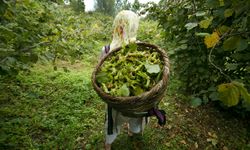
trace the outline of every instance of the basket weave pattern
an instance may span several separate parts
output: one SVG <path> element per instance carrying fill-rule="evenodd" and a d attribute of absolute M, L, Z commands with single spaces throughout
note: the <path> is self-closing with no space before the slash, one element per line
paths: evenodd
<path fill-rule="evenodd" d="M 137 43 L 138 49 L 149 50 L 155 51 L 159 53 L 162 61 L 163 61 L 163 70 L 162 79 L 151 89 L 137 96 L 121 97 L 117 96 L 113 96 L 106 93 L 97 85 L 96 79 L 96 75 L 99 71 L 103 63 L 107 58 L 112 56 L 117 51 L 121 50 L 121 47 L 118 48 L 112 51 L 99 61 L 92 74 L 92 84 L 94 88 L 94 89 L 97 93 L 102 99 L 105 102 L 118 111 L 122 112 L 123 115 L 131 117 L 139 117 L 143 116 L 143 113 L 148 111 L 150 109 L 157 106 L 160 101 L 164 96 L 165 91 L 166 91 L 168 79 L 169 77 L 169 66 L 170 68 L 168 56 L 165 51 L 154 45 L 146 43 L 138 42 Z"/>

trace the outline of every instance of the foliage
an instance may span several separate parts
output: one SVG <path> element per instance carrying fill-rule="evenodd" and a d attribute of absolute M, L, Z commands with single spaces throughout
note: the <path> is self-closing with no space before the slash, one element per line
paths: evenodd
<path fill-rule="evenodd" d="M 150 90 L 154 86 L 158 83 L 162 76 L 163 63 L 161 62 L 159 53 L 154 50 L 148 50 L 147 48 L 138 46 L 134 43 L 132 43 L 127 46 L 116 52 L 115 55 L 112 55 L 105 60 L 96 76 L 96 80 L 99 85 L 103 90 L 105 92 L 114 96 L 136 96 Z"/>
<path fill-rule="evenodd" d="M 116 10 L 116 14 L 122 10 L 130 10 L 132 6 L 131 7 L 131 3 L 127 0 L 116 0 L 115 6 Z"/>
<path fill-rule="evenodd" d="M 43 59 L 47 59 L 51 58 L 54 62 L 58 58 L 69 60 L 73 62 L 77 59 L 79 59 L 82 57 L 87 57 L 87 55 L 91 55 L 95 54 L 100 51 L 101 47 L 105 44 L 104 41 L 111 39 L 111 30 L 112 24 L 111 26 L 112 21 L 110 17 L 103 15 L 99 13 L 88 13 L 90 14 L 81 13 L 75 16 L 73 10 L 60 8 L 60 9 L 54 11 L 55 18 L 50 24 L 53 30 L 51 30 L 52 34 L 47 36 L 42 39 L 43 42 L 48 42 L 51 44 L 46 47 L 40 47 L 39 51 L 41 52 Z"/>
<path fill-rule="evenodd" d="M 25 22 L 25 24 L 18 24 L 18 28 L 27 30 L 31 33 L 37 34 L 31 35 L 23 31 L 21 32 L 31 39 L 41 32 L 40 25 L 43 25 L 43 30 L 46 31 L 35 43 L 30 42 L 27 46 L 34 53 L 39 57 L 38 62 L 28 71 L 20 71 L 16 78 L 4 78 L 7 80 L 0 80 L 0 118 L 0 145 L 1 149 L 103 149 L 104 137 L 104 131 L 103 129 L 105 110 L 104 104 L 97 95 L 92 88 L 90 78 L 94 67 L 97 62 L 101 47 L 111 42 L 111 18 L 98 13 L 77 14 L 68 7 L 61 6 L 53 3 L 49 0 L 32 1 L 23 0 L 24 10 L 18 12 L 25 18 L 29 16 L 31 20 L 35 20 L 39 18 L 35 8 L 28 10 L 35 5 L 44 6 L 45 12 L 45 21 L 34 28 L 31 27 L 32 22 Z M 145 129 L 143 136 L 145 147 L 144 149 L 206 149 L 249 149 L 250 145 L 249 141 L 249 119 L 242 119 L 233 117 L 230 113 L 221 112 L 209 106 L 203 106 L 193 109 L 178 100 L 187 97 L 185 96 L 180 97 L 180 93 L 176 90 L 179 84 L 179 80 L 171 76 L 166 97 L 159 106 L 167 112 L 168 125 L 160 128 L 156 124 L 157 120 L 153 117 Z M 163 34 L 162 30 L 157 28 L 157 22 L 150 20 L 141 20 L 138 35 L 138 40 L 149 42 L 163 47 L 167 41 L 162 40 Z M 121 150 L 136 149 L 131 147 L 134 144 L 123 131 L 114 143 L 114 147 Z M 12 26 L 5 26 L 4 22 L 9 25 L 7 21 L 1 16 L 1 36 L 0 44 L 9 47 L 13 46 L 4 42 L 6 41 L 10 44 L 16 44 L 11 39 L 18 43 L 16 39 L 8 38 L 8 34 L 2 34 L 2 27 L 9 29 L 18 30 Z M 50 62 L 46 63 L 44 60 L 49 60 L 53 59 L 55 54 L 65 60 L 56 59 L 57 70 L 56 72 Z M 1 2 L 0 7 L 0 15 L 7 10 L 2 8 L 13 9 Z M 47 36 L 50 43 L 38 44 L 47 40 Z M 74 64 L 66 60 L 66 57 L 71 58 Z M 209 91 L 216 91 L 216 88 L 210 88 Z M 52 0 L 60 4 L 60 0 Z M 81 48 L 76 47 L 80 42 Z M 33 11 L 37 14 L 28 14 Z M 11 54 L 6 57 L 13 57 Z M 28 13 L 24 17 L 23 13 Z M 8 39 L 3 42 L 4 38 Z M 30 28 L 26 27 L 26 23 Z M 216 97 L 215 93 L 212 97 Z"/>
<path fill-rule="evenodd" d="M 246 89 L 250 89 L 250 79 L 249 60 L 250 56 L 249 45 L 249 17 L 249 9 L 250 3 L 246 0 L 239 1 L 235 0 L 225 1 L 212 0 L 190 1 L 186 0 L 182 1 L 166 1 L 162 0 L 158 5 L 151 5 L 148 9 L 150 18 L 158 20 L 161 27 L 165 32 L 166 47 L 170 50 L 171 58 L 174 62 L 174 69 L 176 74 L 183 84 L 182 86 L 185 93 L 193 94 L 193 96 L 202 98 L 203 102 L 206 103 L 210 99 L 209 95 L 215 92 L 216 86 L 226 82 L 230 82 L 233 80 L 237 80 L 240 82 L 245 84 Z"/>
<path fill-rule="evenodd" d="M 141 19 L 140 20 L 139 27 L 138 31 L 137 38 L 139 41 L 146 42 L 157 45 L 158 46 L 162 48 L 166 47 L 165 44 L 164 38 L 164 34 L 163 30 L 158 28 L 158 23 L 157 21 L 153 21 L 148 19 L 143 18 Z"/>
<path fill-rule="evenodd" d="M 131 6 L 131 10 L 136 13 L 139 14 L 140 10 L 142 6 L 139 1 L 140 0 L 135 0 L 133 4 Z"/>
<path fill-rule="evenodd" d="M 244 106 L 245 107 L 249 110 L 250 110 L 250 95 L 247 91 L 243 84 L 239 83 L 240 82 L 233 81 L 232 83 L 222 84 L 219 85 L 218 88 L 219 95 L 220 99 L 225 105 L 229 107 L 237 105 L 239 103 L 240 97 L 242 97 Z"/>
<path fill-rule="evenodd" d="M 32 65 L 39 59 L 43 60 L 47 60 L 55 62 L 57 58 L 70 59 L 72 62 L 76 59 L 83 57 L 83 55 L 96 54 L 99 50 L 104 41 L 111 39 L 111 18 L 97 13 L 91 13 L 89 14 L 81 13 L 76 16 L 73 10 L 65 6 L 49 2 L 41 2 L 30 0 L 22 2 L 18 0 L 15 4 L 14 1 L 5 2 L 7 1 L 1 2 L 1 14 L 0 35 L 1 55 L 0 70 L 1 76 L 9 77 L 10 76 L 16 76 L 19 70 L 29 70 Z"/>
<path fill-rule="evenodd" d="M 58 69 L 58 71 L 54 71 L 52 64 L 36 64 L 34 69 L 33 67 L 30 73 L 26 72 L 22 72 L 18 74 L 15 80 L 11 80 L 8 82 L 0 82 L 1 86 L 1 91 L 0 100 L 1 108 L 0 113 L 1 119 L 0 123 L 1 127 L 0 146 L 3 149 L 52 149 L 56 148 L 61 149 L 80 149 L 88 143 L 91 143 L 96 137 L 101 138 L 102 134 L 100 134 L 103 125 L 104 111 L 105 113 L 104 105 L 92 88 L 90 77 L 92 69 L 86 64 L 75 69 L 70 69 L 66 72 L 62 69 Z M 72 65 L 66 65 L 69 67 Z"/>
<path fill-rule="evenodd" d="M 96 11 L 104 13 L 112 16 L 113 14 L 114 16 L 115 10 L 115 0 L 95 0 L 95 9 Z"/>
<path fill-rule="evenodd" d="M 84 12 L 85 10 L 85 6 L 84 1 L 80 0 L 71 0 L 70 4 L 75 11 L 78 12 Z"/>
<path fill-rule="evenodd" d="M 115 7 L 116 11 L 115 12 L 117 13 L 122 10 L 130 10 L 138 14 L 139 15 L 140 15 L 142 7 L 143 7 L 143 4 L 141 3 L 137 0 L 136 0 L 132 3 L 127 0 L 116 0 Z"/>
<path fill-rule="evenodd" d="M 84 58 L 80 63 L 70 64 L 70 62 L 60 61 L 57 62 L 58 66 L 62 66 L 55 72 L 51 64 L 37 64 L 32 68 L 30 72 L 20 72 L 15 80 L 10 80 L 7 82 L 0 81 L 1 86 L 0 101 L 0 124 L 1 128 L 0 133 L 0 147 L 3 149 L 84 149 L 88 150 L 93 149 L 102 149 L 104 144 L 104 127 L 105 109 L 104 104 L 92 88 L 90 79 L 95 63 L 91 63 Z M 155 148 L 160 150 L 171 149 L 191 149 L 195 146 L 201 149 L 213 149 L 226 147 L 229 149 L 249 149 L 249 140 L 250 134 L 248 130 L 249 119 L 241 119 L 233 117 L 231 114 L 220 112 L 212 107 L 200 107 L 195 109 L 191 109 L 180 100 L 180 97 L 176 97 L 176 89 L 174 83 L 175 79 L 172 77 L 169 87 L 168 94 L 159 106 L 167 112 L 168 124 L 162 128 L 156 125 L 157 121 L 154 117 L 150 118 L 150 122 L 146 127 L 143 135 L 143 139 L 146 149 L 150 150 Z M 127 135 L 126 130 L 122 130 L 121 134 L 116 139 L 113 146 L 120 150 L 132 150 L 132 142 Z M 217 143 L 215 146 L 207 139 L 214 139 L 209 132 L 218 136 L 216 139 Z M 68 67 L 67 72 L 61 67 Z M 96 62 L 97 57 L 93 58 Z"/>
<path fill-rule="evenodd" d="M 40 41 L 42 37 L 48 34 L 48 28 L 46 22 L 51 19 L 51 15 L 47 7 L 47 4 L 40 2 L 36 2 L 31 0 L 29 1 L 12 1 L 6 2 L 8 1 L 2 1 L 0 6 L 1 14 L 0 18 L 1 22 L 0 27 L 0 41 L 1 53 L 0 60 L 1 58 L 0 67 L 0 75 L 16 75 L 20 69 L 24 70 L 28 69 L 30 65 L 38 60 L 38 54 L 31 50 L 38 46 L 46 43 Z"/>

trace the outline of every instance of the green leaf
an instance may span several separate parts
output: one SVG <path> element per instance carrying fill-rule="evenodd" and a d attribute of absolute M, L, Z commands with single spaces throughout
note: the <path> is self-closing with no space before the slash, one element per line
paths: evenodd
<path fill-rule="evenodd" d="M 218 16 L 220 19 L 224 19 L 224 10 L 226 10 L 222 7 L 223 8 L 219 8 L 213 11 L 213 16 L 217 18 Z"/>
<path fill-rule="evenodd" d="M 247 90 L 244 86 L 245 85 L 241 83 L 236 81 L 231 82 L 236 86 L 237 86 L 243 99 L 248 103 L 250 104 L 250 95 Z"/>
<path fill-rule="evenodd" d="M 191 30 L 192 29 L 198 25 L 197 23 L 187 23 L 185 26 L 185 27 L 187 30 Z"/>
<path fill-rule="evenodd" d="M 231 70 L 236 70 L 238 65 L 239 64 L 231 63 L 227 63 L 226 65 L 225 63 L 226 69 Z"/>
<path fill-rule="evenodd" d="M 53 66 L 54 71 L 57 71 L 57 66 Z"/>
<path fill-rule="evenodd" d="M 10 29 L 5 27 L 5 26 L 0 25 L 0 33 L 2 37 L 6 38 L 6 40 L 10 40 L 16 36 L 17 34 Z"/>
<path fill-rule="evenodd" d="M 208 138 L 207 140 L 209 143 L 210 141 L 212 145 L 215 146 L 218 144 L 218 140 L 214 138 Z"/>
<path fill-rule="evenodd" d="M 237 105 L 239 101 L 240 95 L 239 89 L 232 83 L 228 83 L 224 84 L 220 84 L 218 87 L 219 97 L 220 99 L 225 105 L 229 107 Z"/>
<path fill-rule="evenodd" d="M 29 92 L 28 92 L 27 96 L 31 98 L 38 99 L 39 98 L 39 94 L 36 92 L 31 92 L 33 91 Z"/>
<path fill-rule="evenodd" d="M 30 58 L 29 54 L 24 54 L 19 56 L 19 60 L 23 61 L 21 62 L 28 64 L 26 63 L 30 62 Z"/>
<path fill-rule="evenodd" d="M 33 54 L 33 52 L 30 56 L 30 61 L 34 63 L 36 63 L 38 60 L 38 55 L 37 54 Z"/>
<path fill-rule="evenodd" d="M 185 44 L 189 41 L 187 40 L 182 40 L 177 43 L 184 44 Z"/>
<path fill-rule="evenodd" d="M 213 86 L 212 86 L 208 88 L 208 91 L 212 92 L 217 91 L 217 88 Z"/>
<path fill-rule="evenodd" d="M 134 95 L 139 95 L 143 93 L 144 91 L 140 86 L 136 86 L 134 90 L 133 89 Z"/>
<path fill-rule="evenodd" d="M 216 30 L 221 34 L 222 35 L 230 30 L 230 27 L 223 25 L 221 26 Z"/>
<path fill-rule="evenodd" d="M 135 43 L 131 43 L 128 45 L 130 50 L 132 51 L 136 51 L 137 49 L 137 44 Z"/>
<path fill-rule="evenodd" d="M 239 42 L 238 41 L 236 50 L 239 51 L 245 50 L 248 46 L 248 44 L 246 40 L 241 38 Z"/>
<path fill-rule="evenodd" d="M 204 28 L 207 29 L 211 23 L 213 19 L 213 17 L 211 17 L 205 20 L 200 21 L 199 24 L 200 28 Z"/>
<path fill-rule="evenodd" d="M 204 104 L 207 104 L 209 101 L 208 97 L 207 97 L 204 93 L 203 98 L 202 100 Z"/>
<path fill-rule="evenodd" d="M 102 83 L 106 83 L 110 81 L 110 78 L 108 77 L 108 73 L 104 72 L 100 72 L 96 75 L 96 79 L 97 83 L 101 84 Z"/>
<path fill-rule="evenodd" d="M 241 88 L 240 91 L 241 95 L 244 100 L 250 104 L 250 95 L 247 91 L 246 88 Z"/>
<path fill-rule="evenodd" d="M 17 61 L 18 60 L 14 57 L 7 57 L 7 61 L 6 64 L 10 66 L 14 65 Z"/>
<path fill-rule="evenodd" d="M 197 36 L 206 37 L 204 36 L 209 36 L 211 34 L 207 33 L 197 33 L 196 31 L 195 35 Z"/>
<path fill-rule="evenodd" d="M 235 17 L 237 17 L 243 13 L 245 10 L 247 12 L 249 9 L 249 3 L 247 4 L 243 1 L 239 2 L 241 1 L 238 1 L 236 7 L 234 8 L 235 12 Z"/>
<path fill-rule="evenodd" d="M 246 108 L 247 111 L 250 111 L 250 103 L 246 101 L 243 101 L 242 104 L 243 107 Z"/>
<path fill-rule="evenodd" d="M 232 36 L 234 37 L 230 37 L 223 42 L 223 49 L 226 51 L 231 51 L 237 48 L 238 45 L 236 44 L 242 39 L 238 36 Z"/>
<path fill-rule="evenodd" d="M 183 49 L 187 49 L 187 44 L 183 44 L 178 47 L 178 48 Z"/>
<path fill-rule="evenodd" d="M 144 65 L 147 70 L 147 72 L 151 74 L 154 73 L 159 73 L 160 72 L 160 68 L 159 64 L 148 64 L 148 63 Z"/>
<path fill-rule="evenodd" d="M 219 0 L 219 3 L 221 7 L 225 5 L 224 0 Z"/>
<path fill-rule="evenodd" d="M 241 38 L 240 36 L 234 36 L 232 37 L 231 37 L 224 41 L 223 45 L 223 49 L 226 51 L 231 51 L 235 49 L 237 50 L 235 51 L 241 51 L 245 50 L 248 46 L 248 44 L 246 40 Z"/>
<path fill-rule="evenodd" d="M 211 92 L 213 93 L 209 94 L 209 98 L 213 101 L 215 101 L 219 100 L 219 93 L 217 92 Z"/>
<path fill-rule="evenodd" d="M 245 68 L 248 73 L 250 73 L 250 65 Z"/>
<path fill-rule="evenodd" d="M 202 11 L 199 11 L 194 14 L 197 16 L 202 16 L 206 15 L 206 12 Z"/>
<path fill-rule="evenodd" d="M 224 17 L 227 18 L 231 16 L 233 16 L 231 15 L 235 12 L 231 9 L 226 9 L 224 12 Z"/>
<path fill-rule="evenodd" d="M 191 104 L 193 107 L 197 107 L 201 105 L 202 104 L 202 100 L 200 98 L 196 97 L 195 97 L 191 99 Z"/>
<path fill-rule="evenodd" d="M 218 8 L 216 7 L 220 6 L 219 0 L 207 0 L 206 3 L 207 6 L 211 8 Z"/>
<path fill-rule="evenodd" d="M 250 53 L 244 53 L 246 54 L 240 53 L 233 53 L 235 54 L 231 54 L 231 57 L 236 60 L 239 61 L 250 61 Z"/>
<path fill-rule="evenodd" d="M 129 88 L 128 88 L 126 84 L 122 84 L 124 85 L 120 88 L 119 88 L 117 92 L 119 96 L 129 96 L 130 94 Z"/>
<path fill-rule="evenodd" d="M 110 93 L 110 92 L 107 87 L 104 83 L 101 83 L 101 86 L 105 93 Z"/>

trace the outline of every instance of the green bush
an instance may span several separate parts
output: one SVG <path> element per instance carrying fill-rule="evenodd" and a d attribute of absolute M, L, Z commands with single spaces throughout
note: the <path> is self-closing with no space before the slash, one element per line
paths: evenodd
<path fill-rule="evenodd" d="M 0 10 L 1 10 L 0 21 L 1 19 L 0 28 L 0 43 L 1 47 L 0 49 L 1 53 L 0 60 L 1 58 L 0 67 L 0 75 L 16 75 L 19 70 L 23 70 L 28 69 L 30 65 L 38 60 L 38 54 L 32 50 L 36 47 L 46 43 L 40 42 L 42 37 L 48 34 L 47 21 L 51 19 L 50 12 L 48 9 L 47 4 L 31 0 L 29 1 L 1 1 Z"/>
<path fill-rule="evenodd" d="M 81 1 L 83 0 L 71 0 L 70 6 L 71 5 L 74 11 L 75 10 L 77 12 L 84 12 L 85 10 L 85 6 L 84 2 Z"/>
<path fill-rule="evenodd" d="M 30 1 L 2 1 L 0 8 L 1 14 L 0 18 L 1 22 L 0 27 L 0 40 L 1 50 L 0 75 L 2 76 L 9 77 L 9 75 L 16 76 L 19 70 L 29 70 L 32 65 L 38 61 L 38 59 L 56 62 L 56 58 L 66 59 L 70 59 L 72 62 L 77 59 L 81 59 L 83 57 L 89 57 L 86 55 L 96 55 L 97 52 L 106 41 L 111 39 L 111 30 L 112 18 L 98 13 L 80 13 L 76 16 L 74 11 L 69 7 L 51 2 L 28 0 Z"/>
<path fill-rule="evenodd" d="M 192 95 L 197 102 L 197 97 L 205 103 L 210 99 L 213 100 L 219 100 L 218 95 L 217 86 L 223 83 L 231 82 L 235 80 L 244 84 L 246 89 L 250 89 L 250 75 L 249 64 L 250 60 L 249 41 L 249 17 L 249 9 L 250 3 L 246 0 L 239 1 L 235 0 L 225 1 L 211 0 L 191 1 L 186 0 L 182 1 L 161 1 L 159 5 L 153 5 L 147 8 L 149 12 L 150 17 L 159 21 L 159 24 L 165 33 L 166 47 L 170 50 L 171 58 L 174 62 L 174 66 L 175 74 L 178 78 L 183 83 L 181 87 L 184 92 Z M 242 99 L 248 103 L 250 103 L 250 99 Z"/>
<path fill-rule="evenodd" d="M 140 20 L 139 27 L 137 37 L 138 40 L 140 41 L 149 43 L 154 44 L 163 48 L 165 47 L 164 38 L 164 34 L 163 30 L 158 28 L 158 23 L 159 22 L 155 21 L 149 19 L 143 18 Z"/>

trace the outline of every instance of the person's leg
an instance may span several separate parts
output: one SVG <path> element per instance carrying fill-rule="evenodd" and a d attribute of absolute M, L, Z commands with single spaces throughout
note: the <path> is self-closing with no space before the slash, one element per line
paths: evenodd
<path fill-rule="evenodd" d="M 125 119 L 121 114 L 121 113 L 113 109 L 112 108 L 112 112 L 113 126 L 113 131 L 112 129 L 113 133 L 112 134 L 108 134 L 108 113 L 106 113 L 105 128 L 105 150 L 110 150 L 111 148 L 111 144 L 113 143 L 117 136 L 120 132 L 121 127 L 125 120 Z"/>
<path fill-rule="evenodd" d="M 131 118 L 129 121 L 129 138 L 131 143 L 132 149 L 144 149 L 145 147 L 142 136 L 143 134 L 144 129 L 147 122 L 145 117 L 140 117 L 142 118 Z"/>
<path fill-rule="evenodd" d="M 133 133 L 131 134 L 135 133 L 138 133 L 143 132 L 144 129 L 147 122 L 146 121 L 146 117 L 141 117 L 139 118 L 130 118 L 129 121 L 129 132 Z"/>

